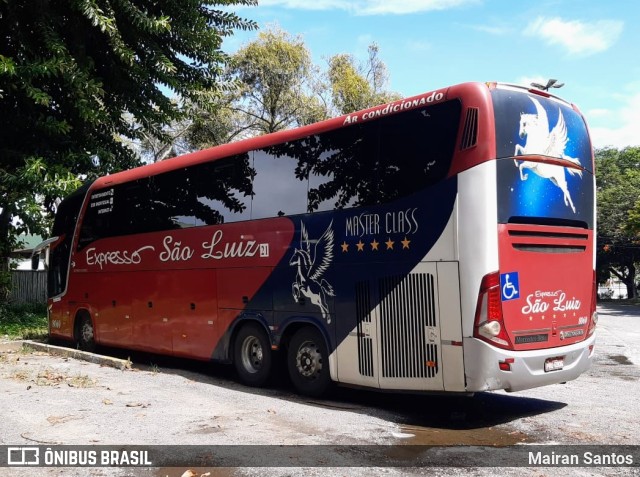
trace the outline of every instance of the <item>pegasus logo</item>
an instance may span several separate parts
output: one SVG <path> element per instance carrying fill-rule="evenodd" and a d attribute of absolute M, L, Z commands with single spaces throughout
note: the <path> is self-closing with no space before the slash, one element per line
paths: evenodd
<path fill-rule="evenodd" d="M 305 225 L 301 223 L 300 249 L 296 248 L 288 265 L 297 267 L 296 279 L 292 286 L 292 293 L 294 300 L 299 301 L 303 296 L 309 299 L 312 304 L 319 307 L 323 318 L 329 323 L 331 322 L 327 301 L 327 296 L 335 296 L 332 286 L 322 277 L 331 264 L 333 259 L 334 235 L 331 222 L 326 230 L 318 240 L 310 240 Z"/>
<path fill-rule="evenodd" d="M 580 166 L 579 159 L 567 156 L 564 152 L 568 141 L 566 124 L 561 110 L 559 111 L 558 122 L 550 132 L 548 114 L 536 98 L 529 97 L 536 107 L 536 114 L 521 114 L 519 134 L 521 139 L 526 137 L 525 145 L 516 144 L 514 156 L 536 154 L 564 159 Z M 523 172 L 524 169 L 529 169 L 539 176 L 548 179 L 561 190 L 564 196 L 564 202 L 575 214 L 576 210 L 568 190 L 565 170 L 571 175 L 582 177 L 582 170 L 571 168 L 566 168 L 562 166 L 530 161 L 519 161 L 514 159 L 515 164 L 519 168 L 521 181 L 527 180 L 528 175 Z"/>

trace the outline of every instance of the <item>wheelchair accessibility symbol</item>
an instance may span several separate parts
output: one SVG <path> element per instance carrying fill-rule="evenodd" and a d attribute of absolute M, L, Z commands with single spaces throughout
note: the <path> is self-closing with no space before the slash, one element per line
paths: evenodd
<path fill-rule="evenodd" d="M 508 272 L 500 275 L 501 294 L 502 301 L 507 301 L 516 299 L 520 297 L 519 279 L 518 272 Z"/>

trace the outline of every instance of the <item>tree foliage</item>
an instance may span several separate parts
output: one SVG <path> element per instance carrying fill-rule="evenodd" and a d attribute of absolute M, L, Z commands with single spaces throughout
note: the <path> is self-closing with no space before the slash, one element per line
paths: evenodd
<path fill-rule="evenodd" d="M 385 90 L 388 80 L 387 68 L 379 57 L 379 47 L 373 43 L 368 49 L 368 58 L 365 64 L 359 64 L 352 55 L 338 54 L 329 59 L 326 72 L 312 63 L 310 52 L 300 37 L 295 37 L 275 26 L 271 26 L 234 55 L 227 71 L 228 84 L 235 84 L 219 100 L 214 111 L 200 111 L 187 133 L 187 141 L 193 149 L 213 146 L 237 139 L 278 131 L 287 128 L 301 126 L 326 119 L 331 116 L 348 113 L 398 99 L 400 95 Z"/>
<path fill-rule="evenodd" d="M 310 54 L 301 37 L 294 37 L 276 27 L 272 27 L 259 34 L 257 39 L 241 49 L 234 55 L 228 72 L 231 77 L 237 80 L 238 89 L 233 100 L 234 108 L 241 113 L 244 120 L 243 129 L 253 135 L 278 131 L 316 119 L 315 104 L 312 98 L 314 75 L 314 69 Z M 319 117 L 325 116 L 324 112 L 320 111 Z"/>
<path fill-rule="evenodd" d="M 254 29 L 256 24 L 228 11 L 232 5 L 256 5 L 256 0 L 222 0 L 217 2 L 196 0 L 68 0 L 0 0 L 0 264 L 6 269 L 8 253 L 18 232 L 44 233 L 47 214 L 54 211 L 56 200 L 78 185 L 78 178 L 90 177 L 131 167 L 140 162 L 136 152 L 127 144 L 150 138 L 166 137 L 165 125 L 184 119 L 193 111 L 168 97 L 167 90 L 206 111 L 219 95 L 219 82 L 227 57 L 221 49 L 223 39 L 237 29 Z"/>
<path fill-rule="evenodd" d="M 334 106 L 338 114 L 346 114 L 371 107 L 376 105 L 393 101 L 402 98 L 398 94 L 385 90 L 388 80 L 386 65 L 379 59 L 379 47 L 374 43 L 368 47 L 368 58 L 366 64 L 359 64 L 353 55 L 345 54 L 338 54 L 329 59 L 328 77 Z"/>
<path fill-rule="evenodd" d="M 640 224 L 638 220 L 640 191 L 640 147 L 629 147 L 621 150 L 608 148 L 596 151 L 598 218 L 598 240 L 597 259 L 598 279 L 601 283 L 613 276 L 618 277 L 626 286 L 629 299 L 635 297 L 637 292 L 635 282 L 637 265 L 640 260 Z"/>

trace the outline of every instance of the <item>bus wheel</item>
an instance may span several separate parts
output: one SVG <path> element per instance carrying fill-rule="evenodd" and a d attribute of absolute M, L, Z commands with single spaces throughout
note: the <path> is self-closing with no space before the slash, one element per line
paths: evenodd
<path fill-rule="evenodd" d="M 91 352 L 95 351 L 96 345 L 95 341 L 95 337 L 93 325 L 91 320 L 88 316 L 84 316 L 80 318 L 77 330 L 77 339 L 76 341 L 78 348 L 84 351 Z"/>
<path fill-rule="evenodd" d="M 236 336 L 234 343 L 234 364 L 240 379 L 244 384 L 257 387 L 264 385 L 270 376 L 272 359 L 270 343 L 264 329 L 259 325 L 255 323 L 250 323 L 243 326 Z"/>
<path fill-rule="evenodd" d="M 287 354 L 288 370 L 293 385 L 300 394 L 312 397 L 319 397 L 327 391 L 330 383 L 330 377 L 327 346 L 321 333 L 316 328 L 306 327 L 296 332 L 289 345 Z"/>

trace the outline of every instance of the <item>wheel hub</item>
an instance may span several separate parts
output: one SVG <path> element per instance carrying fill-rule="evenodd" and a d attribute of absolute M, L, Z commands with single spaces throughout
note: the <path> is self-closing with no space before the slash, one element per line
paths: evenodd
<path fill-rule="evenodd" d="M 320 372 L 322 368 L 322 357 L 313 343 L 304 343 L 299 349 L 297 355 L 297 368 L 299 373 L 303 376 L 309 378 Z"/>
<path fill-rule="evenodd" d="M 255 373 L 261 368 L 264 356 L 262 347 L 259 340 L 255 337 L 251 336 L 245 339 L 242 345 L 242 362 L 244 367 L 248 372 Z"/>

